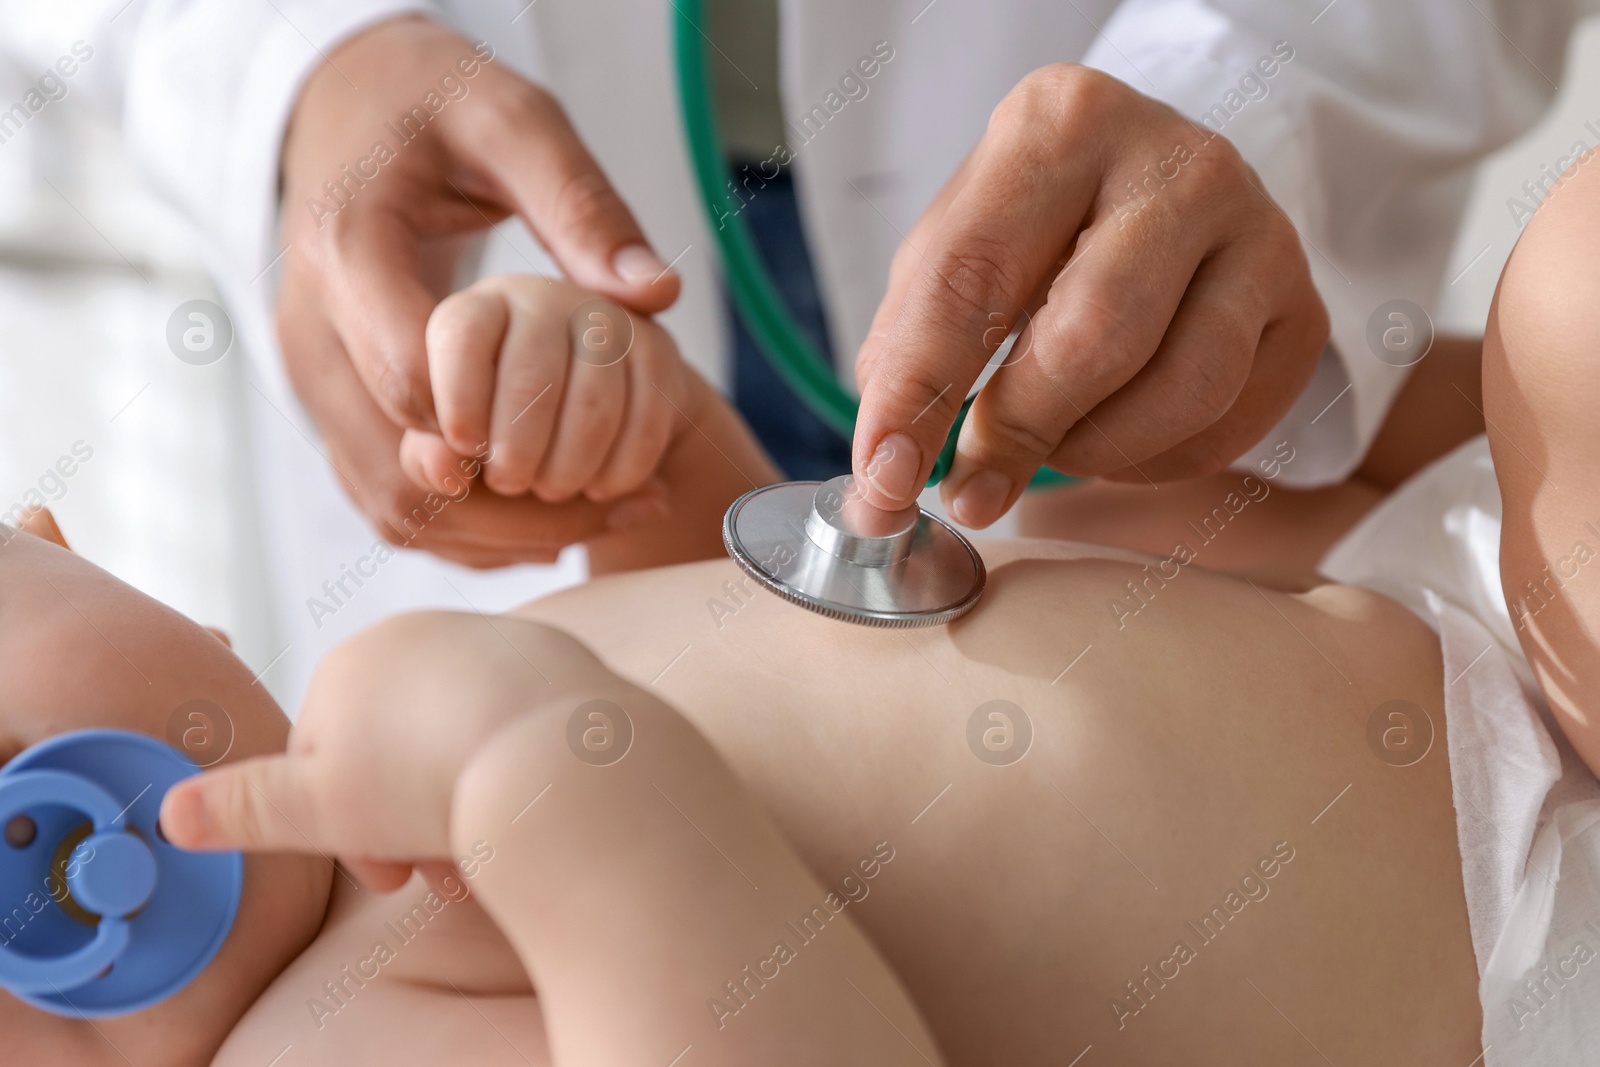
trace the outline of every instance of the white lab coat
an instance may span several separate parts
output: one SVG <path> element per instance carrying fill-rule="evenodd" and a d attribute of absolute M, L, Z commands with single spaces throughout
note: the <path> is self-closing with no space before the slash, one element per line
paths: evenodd
<path fill-rule="evenodd" d="M 792 125 L 828 101 L 843 76 L 881 40 L 894 52 L 860 99 L 850 101 L 795 150 L 803 211 L 845 378 L 878 299 L 895 245 L 982 132 L 992 107 L 1032 68 L 1072 60 L 1103 68 L 1198 119 L 1219 104 L 1230 110 L 1224 132 L 1241 150 L 1300 234 L 1333 323 L 1332 345 L 1303 400 L 1264 445 L 1291 440 L 1298 454 L 1282 480 L 1303 486 L 1339 479 L 1356 465 L 1405 376 L 1368 350 L 1367 321 L 1379 304 L 1398 297 L 1433 306 L 1477 160 L 1527 129 L 1552 100 L 1581 0 L 1309 0 L 784 0 L 782 8 L 782 96 Z M 0 44 L 41 70 L 81 37 L 99 52 L 75 82 L 116 114 L 142 169 L 203 231 L 209 261 L 259 364 L 262 509 L 291 650 L 279 692 L 290 698 L 328 641 L 390 610 L 426 602 L 497 609 L 579 569 L 525 568 L 487 581 L 427 558 L 390 562 L 381 587 L 314 628 L 307 607 L 322 582 L 369 547 L 373 537 L 300 432 L 312 432 L 284 384 L 268 325 L 278 246 L 275 228 L 277 149 L 298 85 L 323 54 L 366 25 L 402 11 L 426 11 L 495 47 L 497 59 L 552 88 L 662 254 L 685 275 L 684 297 L 665 318 L 691 362 L 722 379 L 725 345 L 713 244 L 691 182 L 670 66 L 671 4 L 628 0 L 111 0 L 8 1 L 0 21 Z M 1282 41 L 1295 55 L 1248 103 L 1240 80 Z M 545 261 L 523 234 L 518 253 L 488 241 L 485 268 L 520 270 Z M 744 72 L 766 90 L 774 72 Z"/>

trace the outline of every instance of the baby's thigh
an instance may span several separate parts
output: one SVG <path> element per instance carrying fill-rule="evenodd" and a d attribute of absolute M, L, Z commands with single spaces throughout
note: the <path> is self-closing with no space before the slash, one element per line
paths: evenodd
<path fill-rule="evenodd" d="M 1063 1063 L 1092 1045 L 1084 1063 L 1409 1063 L 1464 1067 L 1477 1055 L 1478 1010 L 1449 783 L 1437 642 L 1402 608 L 1362 592 L 1332 589 L 1293 599 L 1199 573 L 1169 586 L 1123 629 L 1105 629 L 1082 613 L 1056 611 L 1048 580 L 999 568 L 992 596 L 1039 599 L 1034 630 L 957 631 L 958 662 L 924 648 L 961 696 L 920 702 L 903 724 L 881 703 L 878 727 L 852 718 L 853 745 L 866 749 L 875 774 L 852 782 L 853 811 L 834 809 L 821 834 L 790 806 L 795 835 L 809 840 L 824 875 L 847 859 L 830 838 L 890 839 L 896 858 L 871 881 L 855 912 L 907 981 L 954 1063 Z M 1063 673 L 1030 670 L 1040 631 L 1075 664 Z M 1099 576 L 1072 584 L 1072 600 L 1105 600 Z"/>

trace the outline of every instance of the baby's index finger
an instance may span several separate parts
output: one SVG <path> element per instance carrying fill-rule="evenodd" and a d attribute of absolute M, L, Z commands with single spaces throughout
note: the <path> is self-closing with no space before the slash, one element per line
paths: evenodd
<path fill-rule="evenodd" d="M 167 841 L 181 848 L 204 851 L 230 850 L 321 852 L 331 843 L 314 841 L 307 833 L 317 829 L 309 814 L 314 807 L 292 757 L 278 755 L 255 758 L 205 772 L 174 785 L 163 800 L 159 826 Z"/>

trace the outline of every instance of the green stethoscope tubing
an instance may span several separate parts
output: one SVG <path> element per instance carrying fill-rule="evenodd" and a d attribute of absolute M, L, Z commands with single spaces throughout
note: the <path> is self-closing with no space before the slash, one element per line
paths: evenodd
<path fill-rule="evenodd" d="M 736 307 L 770 363 L 784 381 L 821 420 L 848 439 L 853 433 L 859 402 L 838 383 L 832 366 L 810 343 L 785 306 L 757 252 L 754 242 L 724 182 L 725 161 L 718 132 L 702 30 L 703 0 L 674 0 L 674 39 L 679 97 L 695 178 L 724 267 L 725 282 Z M 960 429 L 972 402 L 970 398 L 963 403 L 927 482 L 936 485 L 950 469 Z M 1030 482 L 1030 489 L 1058 485 L 1077 480 L 1042 467 Z"/>

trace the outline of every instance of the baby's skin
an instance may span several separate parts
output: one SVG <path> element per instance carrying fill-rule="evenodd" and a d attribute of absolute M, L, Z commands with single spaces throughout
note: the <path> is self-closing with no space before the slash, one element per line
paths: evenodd
<path fill-rule="evenodd" d="M 247 786 L 307 856 L 252 858 L 240 917 L 218 959 L 178 997 L 145 1012 L 114 1020 L 63 1019 L 0 999 L 6 1063 L 258 1064 L 631 1062 L 656 1040 L 691 1035 L 664 1055 L 682 1055 L 703 1028 L 703 1013 L 674 1014 L 678 977 L 722 965 L 727 944 L 766 935 L 764 907 L 777 905 L 804 917 L 807 905 L 840 899 L 812 875 L 722 760 L 684 718 L 608 671 L 573 639 L 541 623 L 427 614 L 396 619 L 347 644 L 323 665 L 293 737 L 290 758 L 337 773 L 296 793 L 288 760 L 259 758 L 284 746 L 285 719 L 216 637 L 44 540 L 6 531 L 0 564 L 7 609 L 35 624 L 6 630 L 0 660 L 10 673 L 5 739 L 7 755 L 69 728 L 112 727 L 166 736 L 173 713 L 208 700 L 212 727 L 232 731 L 235 747 L 263 777 L 215 772 L 211 784 Z M 705 1062 L 784 1062 L 799 1054 L 841 1064 L 906 1064 L 939 1053 L 901 985 L 859 928 L 823 908 L 830 934 L 786 984 L 788 1010 L 708 1048 Z M 624 760 L 600 766 L 576 759 L 551 711 L 580 698 L 628 708 L 632 738 Z M 397 865 L 373 861 L 390 848 L 419 861 L 420 874 L 388 895 L 363 889 L 316 847 L 349 833 L 369 857 L 351 865 L 373 883 L 394 885 Z M 692 811 L 695 823 L 735 852 L 764 895 L 720 881 L 722 858 L 671 834 Z M 589 984 L 603 975 L 624 1018 L 559 1008 L 589 1003 Z M 636 941 L 632 970 L 613 971 L 590 935 Z M 179 843 L 206 826 L 179 803 L 168 836 Z M 634 815 L 670 797 L 670 826 Z M 641 927 L 669 928 L 682 923 L 676 936 L 651 939 Z M 535 777 L 551 795 L 521 796 Z M 835 1018 L 834 1026 L 812 1034 L 818 1014 Z M 702 940 L 694 932 L 711 918 L 717 932 Z M 837 1019 L 846 1000 L 857 1019 Z M 893 861 L 887 847 L 866 861 Z"/>
<path fill-rule="evenodd" d="M 1211 1062 L 1468 1064 L 1477 1054 L 1478 1010 L 1449 789 L 1437 640 L 1408 612 L 1374 594 L 1330 585 L 1296 593 L 1207 572 L 1208 528 L 1154 560 L 1047 542 L 985 542 L 991 585 L 974 613 L 946 629 L 877 631 L 815 617 L 758 591 L 726 560 L 640 570 L 645 564 L 721 556 L 717 520 L 734 495 L 780 477 L 724 403 L 691 375 L 658 473 L 667 516 L 590 543 L 595 569 L 621 572 L 497 618 L 436 612 L 392 621 L 344 646 L 320 670 L 288 757 L 174 792 L 168 836 L 196 844 L 322 849 L 377 886 L 400 884 L 412 865 L 494 849 L 470 882 L 484 912 L 456 910 L 452 922 L 491 917 L 533 986 L 457 983 L 448 1014 L 479 1040 L 461 1053 L 462 1032 L 442 1031 L 459 1058 L 551 1056 L 557 1064 L 815 1062 L 1006 1064 Z M 328 1018 L 341 993 L 326 984 L 394 918 L 392 898 L 380 903 L 341 912 L 363 928 L 329 959 L 285 972 L 224 1049 L 225 1063 L 270 1061 L 297 1034 L 295 1054 L 345 1056 L 371 1038 L 344 1023 L 429 986 L 371 981 Z M 1420 743 L 1400 759 L 1371 734 L 1398 707 Z M 635 732 L 623 758 L 596 768 L 587 738 L 603 750 L 625 721 Z M 383 1046 L 395 1057 L 445 1055 L 425 1038 Z M 651 747 L 651 738 L 677 738 L 674 758 Z M 530 281 L 522 296 L 562 292 Z"/>

